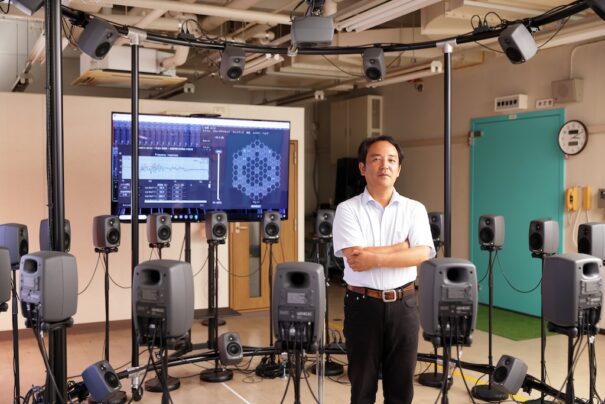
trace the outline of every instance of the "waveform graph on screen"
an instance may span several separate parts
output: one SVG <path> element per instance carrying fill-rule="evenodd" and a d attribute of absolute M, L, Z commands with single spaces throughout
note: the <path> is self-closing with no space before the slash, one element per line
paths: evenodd
<path fill-rule="evenodd" d="M 233 186 L 253 201 L 259 201 L 279 189 L 281 178 L 281 155 L 277 153 L 268 146 L 259 140 L 256 140 L 234 153 L 234 157 L 232 163 L 232 170 L 233 176 L 232 180 Z"/>
<path fill-rule="evenodd" d="M 189 157 L 139 156 L 139 180 L 178 180 L 207 181 L 210 177 L 210 162 L 209 158 L 199 157 Z M 131 156 L 123 156 L 122 157 L 122 175 L 124 180 L 130 180 L 131 172 Z"/>

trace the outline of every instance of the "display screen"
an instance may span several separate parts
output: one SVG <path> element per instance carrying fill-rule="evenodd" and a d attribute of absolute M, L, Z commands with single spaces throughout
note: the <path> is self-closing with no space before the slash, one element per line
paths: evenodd
<path fill-rule="evenodd" d="M 229 221 L 255 221 L 261 219 L 263 211 L 270 210 L 279 211 L 282 219 L 287 219 L 288 201 L 288 170 L 290 123 L 283 121 L 254 120 L 156 115 L 139 115 L 139 216 L 144 220 L 149 213 L 160 212 L 171 214 L 173 222 L 203 222 L 206 211 L 222 210 L 227 213 Z M 131 219 L 131 113 L 112 113 L 112 160 L 111 165 L 112 184 L 111 212 L 123 221 Z"/>

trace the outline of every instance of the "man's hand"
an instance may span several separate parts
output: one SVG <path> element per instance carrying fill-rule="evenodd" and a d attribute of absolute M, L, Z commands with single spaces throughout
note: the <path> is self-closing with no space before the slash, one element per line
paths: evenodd
<path fill-rule="evenodd" d="M 352 247 L 343 252 L 345 256 L 348 264 L 351 269 L 358 272 L 366 271 L 378 267 L 378 258 L 377 254 L 367 250 L 361 247 Z"/>

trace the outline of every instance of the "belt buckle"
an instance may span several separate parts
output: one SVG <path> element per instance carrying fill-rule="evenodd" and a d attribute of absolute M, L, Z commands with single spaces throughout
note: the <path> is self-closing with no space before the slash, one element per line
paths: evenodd
<path fill-rule="evenodd" d="M 391 290 L 383 290 L 382 293 L 382 300 L 387 303 L 389 302 L 393 302 L 397 300 L 397 291 L 393 289 L 389 289 Z M 387 297 L 389 296 L 387 295 L 392 294 L 392 298 Z"/>

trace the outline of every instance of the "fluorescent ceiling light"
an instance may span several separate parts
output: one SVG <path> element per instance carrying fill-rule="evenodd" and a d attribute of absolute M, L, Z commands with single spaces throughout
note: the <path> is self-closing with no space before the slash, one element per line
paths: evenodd
<path fill-rule="evenodd" d="M 381 5 L 336 24 L 338 30 L 346 29 L 348 32 L 355 31 L 359 32 L 376 26 L 404 15 L 408 14 L 438 2 L 441 0 L 392 0 Z"/>
<path fill-rule="evenodd" d="M 364 86 L 372 88 L 384 86 L 399 83 L 418 79 L 443 73 L 442 61 L 432 61 L 430 64 L 421 66 L 403 71 L 390 76 L 388 75 L 384 80 L 375 82 L 369 82 Z"/>
<path fill-rule="evenodd" d="M 284 61 L 284 58 L 280 55 L 265 54 L 265 55 L 256 58 L 249 62 L 246 62 L 243 74 L 242 76 L 245 76 L 266 68 L 282 62 Z"/>

